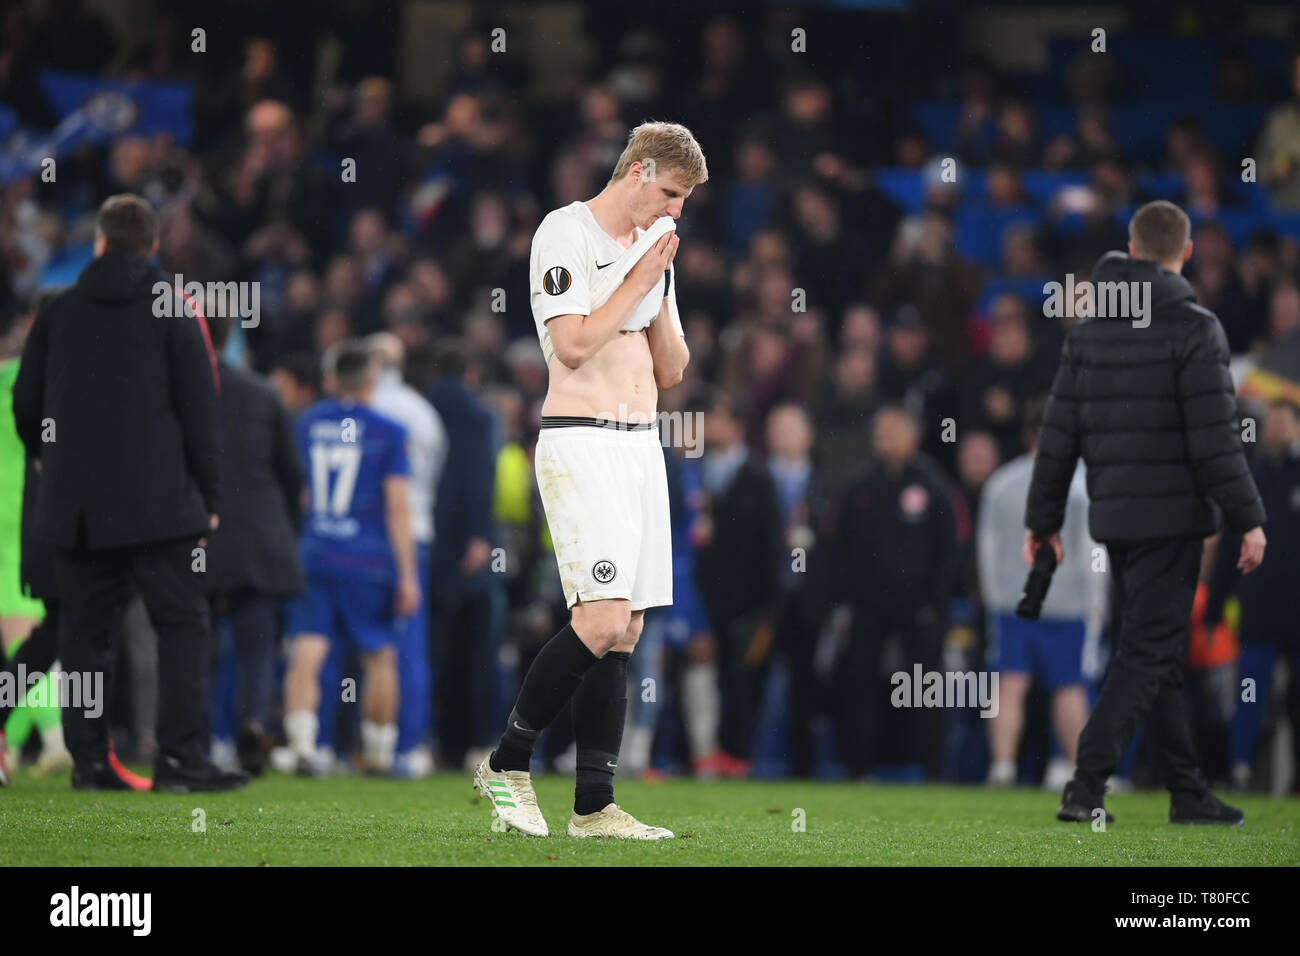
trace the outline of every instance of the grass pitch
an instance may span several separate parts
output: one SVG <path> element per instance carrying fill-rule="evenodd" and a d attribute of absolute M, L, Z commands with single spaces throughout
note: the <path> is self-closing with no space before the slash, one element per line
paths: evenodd
<path fill-rule="evenodd" d="M 1246 826 L 1235 829 L 1169 826 L 1165 793 L 1111 794 L 1106 803 L 1118 819 L 1103 832 L 1054 820 L 1058 794 L 1032 790 L 991 791 L 977 788 L 770 781 L 618 781 L 618 802 L 642 820 L 674 829 L 679 839 L 657 843 L 578 841 L 563 836 L 571 803 L 571 777 L 539 776 L 535 785 L 553 836 L 543 840 L 492 830 L 492 809 L 471 787 L 469 773 L 440 774 L 419 782 L 347 777 L 316 780 L 269 774 L 239 792 L 224 794 L 83 793 L 72 791 L 65 777 L 42 779 L 20 771 L 10 787 L 0 790 L 0 865 L 384 865 L 758 865 L 1151 865 L 1300 865 L 1300 798 L 1228 797 L 1246 811 Z"/>

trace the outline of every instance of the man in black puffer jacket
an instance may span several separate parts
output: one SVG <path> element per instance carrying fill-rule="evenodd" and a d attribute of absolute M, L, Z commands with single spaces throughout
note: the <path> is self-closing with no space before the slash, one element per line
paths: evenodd
<path fill-rule="evenodd" d="M 1080 454 L 1086 462 L 1090 534 L 1107 547 L 1121 610 L 1117 646 L 1095 709 L 1080 737 L 1076 773 L 1064 791 L 1058 819 L 1089 821 L 1104 814 L 1103 789 L 1142 718 L 1159 727 L 1165 783 L 1171 792 L 1170 822 L 1240 824 L 1244 816 L 1211 795 L 1198 767 L 1181 688 L 1204 538 L 1218 531 L 1223 521 L 1243 538 L 1238 566 L 1248 573 L 1263 561 L 1265 512 L 1242 451 L 1225 334 L 1214 314 L 1196 304 L 1192 287 L 1179 273 L 1192 252 L 1189 217 L 1173 203 L 1157 201 L 1139 208 L 1130 223 L 1129 255 L 1112 251 L 1100 260 L 1091 275 L 1098 305 L 1126 301 L 1106 296 L 1104 283 L 1125 283 L 1129 308 L 1098 309 L 1099 316 L 1081 320 L 1069 331 L 1042 426 L 1026 512 L 1026 562 L 1040 545 L 1051 546 L 1061 560 L 1060 534 L 1070 481 Z"/>
<path fill-rule="evenodd" d="M 105 200 L 96 219 L 95 257 L 73 285 L 50 300 L 36 316 L 26 343 L 13 398 L 15 425 L 28 453 L 40 462 L 41 475 L 35 513 L 35 534 L 52 547 L 61 607 L 58 654 L 68 674 L 95 674 L 111 690 L 119 621 L 132 587 L 141 594 L 159 639 L 158 753 L 153 784 L 155 790 L 225 790 L 246 784 L 247 775 L 221 772 L 202 754 L 199 738 L 210 627 L 208 609 L 194 561 L 196 544 L 218 525 L 219 501 L 216 363 L 197 315 L 179 306 L 171 280 L 149 261 L 158 248 L 156 215 L 144 199 L 125 193 Z M 107 711 L 64 704 L 62 728 L 74 760 L 73 785 L 78 789 L 126 789 L 129 785 L 110 763 Z M 174 300 L 178 308 L 158 308 Z"/>

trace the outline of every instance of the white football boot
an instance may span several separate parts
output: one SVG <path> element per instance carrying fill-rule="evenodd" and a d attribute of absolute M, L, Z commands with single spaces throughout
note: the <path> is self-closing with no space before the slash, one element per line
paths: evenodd
<path fill-rule="evenodd" d="M 612 802 L 599 812 L 583 815 L 572 812 L 567 829 L 567 836 L 577 838 L 614 838 L 636 840 L 657 840 L 674 838 L 673 832 L 665 828 L 644 824 Z"/>
<path fill-rule="evenodd" d="M 490 757 L 485 757 L 474 772 L 474 785 L 482 795 L 490 800 L 497 816 L 509 829 L 513 828 L 529 836 L 548 837 L 550 832 L 538 806 L 530 775 L 527 771 L 495 771 L 490 768 Z"/>

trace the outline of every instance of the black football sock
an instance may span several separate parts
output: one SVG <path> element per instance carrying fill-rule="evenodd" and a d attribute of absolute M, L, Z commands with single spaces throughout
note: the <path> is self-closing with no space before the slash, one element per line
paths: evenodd
<path fill-rule="evenodd" d="M 489 758 L 489 765 L 493 771 L 527 771 L 535 743 L 541 733 L 557 716 L 582 682 L 584 676 L 599 660 L 586 646 L 569 624 L 554 636 L 537 655 L 524 678 L 516 703 L 498 747 Z"/>
<path fill-rule="evenodd" d="M 613 780 L 618 761 L 627 710 L 627 669 L 630 653 L 611 651 L 588 671 L 572 698 L 572 709 L 577 756 L 574 812 L 582 815 L 598 812 L 614 801 Z"/>

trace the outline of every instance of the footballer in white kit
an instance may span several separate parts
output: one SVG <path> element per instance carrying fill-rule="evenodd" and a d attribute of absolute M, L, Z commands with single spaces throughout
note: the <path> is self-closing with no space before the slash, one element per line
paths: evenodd
<path fill-rule="evenodd" d="M 567 604 L 607 599 L 628 599 L 633 612 L 672 603 L 672 563 L 667 478 L 656 420 L 638 421 L 630 409 L 609 408 L 594 416 L 543 415 L 535 456 L 535 469 Z M 589 315 L 600 262 L 612 270 L 622 259 L 639 260 L 638 248 L 624 249 L 597 224 L 585 202 L 577 201 L 548 215 L 535 235 L 530 264 L 533 311 L 544 353 L 553 352 L 545 322 L 563 313 Z M 670 268 L 664 279 L 665 295 L 654 289 L 619 331 L 638 332 L 656 319 L 660 301 L 665 303 L 676 334 L 681 335 Z"/>
<path fill-rule="evenodd" d="M 613 784 L 627 706 L 627 661 L 640 634 L 645 608 L 672 604 L 672 554 L 667 480 L 656 415 L 658 390 L 676 386 L 689 359 L 677 304 L 673 260 L 677 250 L 676 221 L 690 191 L 709 177 L 702 150 L 687 128 L 672 123 L 647 123 L 635 128 L 606 188 L 591 201 L 575 201 L 546 215 L 533 237 L 530 259 L 530 302 L 550 378 L 535 455 L 536 475 L 571 621 L 545 645 L 526 674 L 499 746 L 475 771 L 475 784 L 507 826 L 536 837 L 549 835 L 528 775 L 532 750 L 541 733 L 571 701 L 577 754 L 575 800 L 566 833 L 571 837 L 672 838 L 671 830 L 642 824 L 613 802 Z"/>

